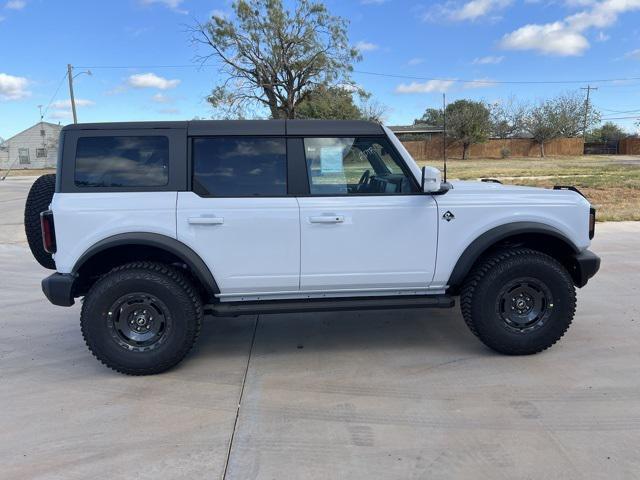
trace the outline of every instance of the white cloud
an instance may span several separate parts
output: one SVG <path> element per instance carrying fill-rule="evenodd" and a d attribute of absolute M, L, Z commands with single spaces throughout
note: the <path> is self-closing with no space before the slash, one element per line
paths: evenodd
<path fill-rule="evenodd" d="M 27 4 L 27 2 L 23 0 L 11 0 L 6 3 L 5 8 L 13 10 L 21 10 L 25 8 Z"/>
<path fill-rule="evenodd" d="M 407 65 L 412 66 L 420 65 L 420 64 L 424 63 L 425 60 L 422 58 L 418 57 L 410 59 L 407 63 Z"/>
<path fill-rule="evenodd" d="M 156 88 L 162 90 L 170 89 L 177 87 L 181 80 L 175 79 L 170 80 L 150 72 L 148 73 L 131 75 L 127 81 L 128 85 L 134 88 Z"/>
<path fill-rule="evenodd" d="M 501 42 L 502 48 L 520 50 L 533 50 L 543 54 L 565 56 L 580 55 L 590 47 L 589 43 L 584 34 L 588 30 L 594 28 L 602 29 L 614 25 L 620 14 L 640 9 L 640 0 L 605 0 L 597 2 L 577 0 L 571 2 L 572 6 L 582 6 L 586 9 L 555 22 L 544 24 L 532 24 L 526 25 L 504 36 Z M 603 41 L 609 38 L 601 31 L 598 40 Z"/>
<path fill-rule="evenodd" d="M 626 58 L 634 59 L 636 60 L 640 60 L 640 48 L 628 52 L 623 56 Z"/>
<path fill-rule="evenodd" d="M 409 84 L 401 84 L 396 87 L 396 92 L 403 94 L 428 93 L 437 92 L 446 92 L 453 84 L 455 80 L 431 80 L 424 82 L 413 82 Z"/>
<path fill-rule="evenodd" d="M 185 15 L 189 13 L 188 11 L 179 8 L 181 4 L 182 4 L 184 0 L 139 0 L 144 5 L 149 5 L 158 4 L 163 5 L 177 12 Z"/>
<path fill-rule="evenodd" d="M 598 42 L 604 42 L 610 39 L 610 36 L 601 31 L 600 31 L 597 36 L 596 39 Z"/>
<path fill-rule="evenodd" d="M 70 118 L 72 117 L 72 113 L 71 110 L 56 110 L 47 115 L 48 118 L 57 120 L 61 120 L 65 119 Z"/>
<path fill-rule="evenodd" d="M 483 57 L 478 57 L 474 59 L 472 63 L 478 65 L 497 64 L 501 63 L 504 59 L 504 56 L 485 56 Z"/>
<path fill-rule="evenodd" d="M 464 82 L 463 86 L 465 89 L 486 88 L 494 87 L 497 85 L 496 81 L 488 78 L 483 78 L 481 79 L 475 79 L 472 81 Z"/>
<path fill-rule="evenodd" d="M 181 112 L 180 111 L 180 110 L 176 108 L 165 108 L 159 110 L 159 113 L 171 115 L 175 115 Z"/>
<path fill-rule="evenodd" d="M 166 104 L 167 103 L 172 103 L 173 99 L 170 97 L 161 93 L 156 93 L 156 94 L 152 96 L 152 101 L 156 103 Z"/>
<path fill-rule="evenodd" d="M 55 110 L 71 110 L 71 99 L 62 100 L 51 103 L 51 107 Z M 95 105 L 95 102 L 90 100 L 84 99 L 75 99 L 76 107 L 87 107 Z"/>
<path fill-rule="evenodd" d="M 19 100 L 27 97 L 31 95 L 31 92 L 27 90 L 30 81 L 27 78 L 9 75 L 4 73 L 0 73 L 0 100 L 8 101 L 15 100 Z"/>
<path fill-rule="evenodd" d="M 512 0 L 471 0 L 463 3 L 456 1 L 447 1 L 446 3 L 436 5 L 429 10 L 424 16 L 424 20 L 435 21 L 441 21 L 443 18 L 451 21 L 474 21 L 484 17 L 494 17 L 498 11 L 503 9 L 512 3 Z"/>
<path fill-rule="evenodd" d="M 504 35 L 500 43 L 501 47 L 510 50 L 534 50 L 544 54 L 563 56 L 570 56 L 581 55 L 585 50 L 589 48 L 589 43 L 585 37 L 580 33 L 570 29 L 562 22 L 556 22 L 542 25 L 533 24 L 526 25 L 508 34 Z"/>
<path fill-rule="evenodd" d="M 379 49 L 379 45 L 370 42 L 364 41 L 359 41 L 355 46 L 355 48 L 361 52 L 373 51 Z"/>

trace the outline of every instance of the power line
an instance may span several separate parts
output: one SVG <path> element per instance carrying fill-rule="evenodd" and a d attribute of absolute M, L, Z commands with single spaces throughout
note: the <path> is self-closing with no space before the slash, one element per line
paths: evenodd
<path fill-rule="evenodd" d="M 50 106 L 51 106 L 57 95 L 63 83 L 67 76 L 67 72 L 66 71 L 64 75 L 61 79 L 54 93 L 49 102 L 42 112 L 42 117 L 46 116 Z"/>
<path fill-rule="evenodd" d="M 640 81 L 640 77 L 615 78 L 601 79 L 581 79 L 559 80 L 503 80 L 481 79 L 464 79 L 441 77 L 433 77 L 395 74 L 358 70 L 353 70 L 353 72 L 359 74 L 401 79 L 410 80 L 435 81 L 446 81 L 446 82 L 488 85 L 501 84 L 520 84 L 524 85 L 539 84 L 568 84 L 591 83 L 610 83 L 636 81 Z M 75 68 L 90 69 L 144 69 L 167 68 L 197 68 L 216 67 L 216 65 L 206 64 L 199 65 L 193 64 L 175 64 L 173 65 L 100 65 L 78 66 Z"/>

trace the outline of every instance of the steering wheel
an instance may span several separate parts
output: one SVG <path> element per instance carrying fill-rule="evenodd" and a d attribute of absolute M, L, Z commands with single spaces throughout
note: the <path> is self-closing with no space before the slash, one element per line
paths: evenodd
<path fill-rule="evenodd" d="M 365 185 L 368 181 L 370 177 L 370 169 L 366 169 L 368 170 L 365 170 L 360 179 L 358 183 L 357 191 L 360 191 L 361 187 Z"/>

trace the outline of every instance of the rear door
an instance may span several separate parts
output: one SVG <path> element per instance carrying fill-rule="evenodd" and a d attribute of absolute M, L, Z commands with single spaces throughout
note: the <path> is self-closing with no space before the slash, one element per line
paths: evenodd
<path fill-rule="evenodd" d="M 297 293 L 299 286 L 300 247 L 299 210 L 296 198 L 287 193 L 287 143 L 284 136 L 203 136 L 191 138 L 192 178 L 192 191 L 179 192 L 177 210 L 177 238 L 192 248 L 208 265 L 221 291 L 220 298 L 224 300 L 245 300 L 253 298 L 269 298 L 276 293 L 289 292 Z"/>
<path fill-rule="evenodd" d="M 363 295 L 425 293 L 434 275 L 437 234 L 437 206 L 432 196 L 421 194 L 418 185 L 399 155 L 385 137 L 304 137 L 304 151 L 311 195 L 299 198 L 301 221 L 301 292 L 320 291 L 342 293 L 354 296 Z"/>

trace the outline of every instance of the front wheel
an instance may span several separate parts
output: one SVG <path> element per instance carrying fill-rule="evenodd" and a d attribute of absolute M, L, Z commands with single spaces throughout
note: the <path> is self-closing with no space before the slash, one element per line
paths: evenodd
<path fill-rule="evenodd" d="M 118 267 L 102 277 L 90 290 L 84 301 L 81 314 L 81 326 L 83 335 L 90 350 L 103 364 L 121 373 L 132 375 L 146 375 L 159 373 L 169 369 L 181 361 L 192 347 L 199 334 L 203 315 L 201 300 L 188 278 L 178 270 L 162 264 L 149 262 L 135 262 Z"/>
<path fill-rule="evenodd" d="M 461 298 L 461 308 L 464 319 L 470 329 L 481 341 L 494 350 L 508 355 L 524 355 L 537 353 L 550 347 L 562 337 L 572 322 L 576 305 L 575 289 L 570 275 L 560 263 L 544 253 L 529 249 L 519 248 L 497 252 L 481 261 L 471 272 L 462 289 Z"/>

